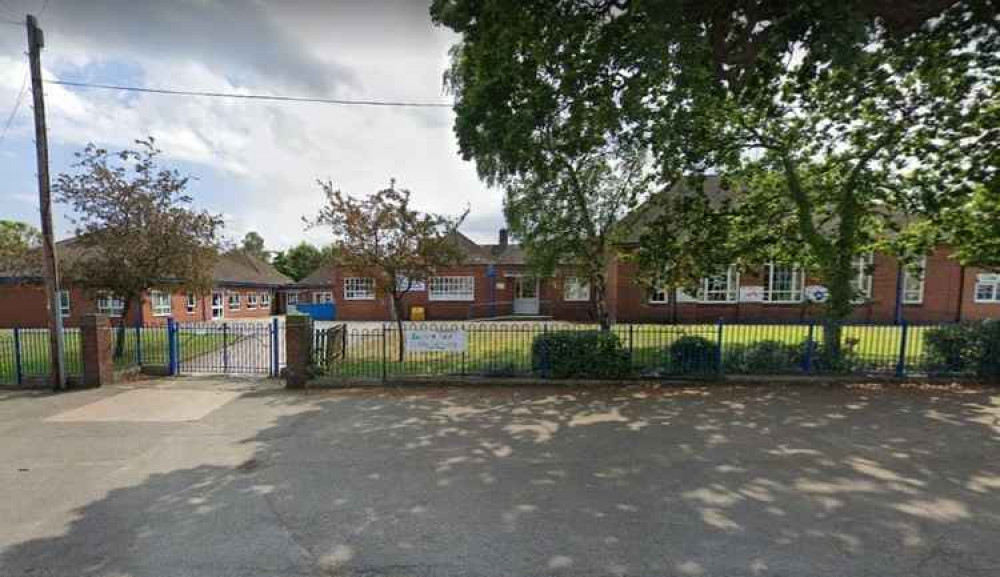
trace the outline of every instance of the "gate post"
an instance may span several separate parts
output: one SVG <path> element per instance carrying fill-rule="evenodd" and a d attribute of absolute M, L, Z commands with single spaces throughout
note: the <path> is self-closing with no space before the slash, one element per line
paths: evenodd
<path fill-rule="evenodd" d="M 280 353 L 279 349 L 280 343 L 279 332 L 280 328 L 278 318 L 274 318 L 272 321 L 271 334 L 271 368 L 270 375 L 275 378 L 279 376 L 280 370 Z"/>
<path fill-rule="evenodd" d="M 812 373 L 812 360 L 814 349 L 814 335 L 815 323 L 811 321 L 809 325 L 803 364 L 803 372 L 807 374 Z"/>
<path fill-rule="evenodd" d="M 305 388 L 309 378 L 310 368 L 312 364 L 313 329 L 310 317 L 303 315 L 287 315 L 285 324 L 286 344 L 286 387 L 292 389 Z"/>
<path fill-rule="evenodd" d="M 721 316 L 717 322 L 716 347 L 716 356 L 715 363 L 716 373 L 721 375 L 723 372 L 723 340 L 724 320 Z"/>
<path fill-rule="evenodd" d="M 176 376 L 178 372 L 178 366 L 177 327 L 173 317 L 167 318 L 167 333 L 168 355 L 168 376 Z"/>
<path fill-rule="evenodd" d="M 112 357 L 111 328 L 107 316 L 98 314 L 91 314 L 83 317 L 81 325 L 82 356 L 83 366 L 83 386 L 98 387 L 113 382 L 114 366 Z"/>
<path fill-rule="evenodd" d="M 908 339 L 908 323 L 904 320 L 900 323 L 901 330 L 900 341 L 900 345 L 895 373 L 897 377 L 901 378 L 905 376 L 906 370 L 906 355 Z"/>
<path fill-rule="evenodd" d="M 23 376 L 22 355 L 21 348 L 20 329 L 16 327 L 13 329 L 14 349 L 16 378 L 16 382 L 19 386 L 23 384 Z"/>

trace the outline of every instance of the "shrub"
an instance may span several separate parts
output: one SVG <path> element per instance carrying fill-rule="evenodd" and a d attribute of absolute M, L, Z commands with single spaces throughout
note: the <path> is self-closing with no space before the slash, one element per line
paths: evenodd
<path fill-rule="evenodd" d="M 806 343 L 790 344 L 774 340 L 765 340 L 742 346 L 736 345 L 727 347 L 725 363 L 727 372 L 754 374 L 765 374 L 784 373 L 801 370 Z"/>
<path fill-rule="evenodd" d="M 684 374 L 693 373 L 707 373 L 718 372 L 718 347 L 714 342 L 700 336 L 685 336 L 678 339 L 671 344 L 668 355 L 668 371 L 676 373 Z"/>
<path fill-rule="evenodd" d="M 924 335 L 924 341 L 927 369 L 930 373 L 947 374 L 969 374 L 981 377 L 1000 377 L 1000 321 L 988 320 L 980 322 L 950 325 L 928 329 Z"/>
<path fill-rule="evenodd" d="M 628 375 L 630 371 L 630 361 L 628 353 L 622 346 L 619 337 L 611 332 L 593 331 L 553 331 L 536 336 L 532 345 L 532 367 L 535 372 L 545 377 L 558 378 L 620 378 Z"/>

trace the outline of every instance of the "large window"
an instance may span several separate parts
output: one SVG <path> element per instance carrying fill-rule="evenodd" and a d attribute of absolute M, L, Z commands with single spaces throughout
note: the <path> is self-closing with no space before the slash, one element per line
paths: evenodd
<path fill-rule="evenodd" d="M 151 301 L 152 311 L 154 316 L 169 316 L 171 313 L 170 293 L 155 290 L 151 292 Z"/>
<path fill-rule="evenodd" d="M 69 317 L 71 313 L 70 298 L 70 293 L 66 290 L 62 290 L 60 293 L 60 313 L 62 317 Z"/>
<path fill-rule="evenodd" d="M 429 300 L 442 301 L 470 301 L 474 300 L 474 277 L 470 276 L 445 276 L 443 277 L 432 277 L 429 286 Z"/>
<path fill-rule="evenodd" d="M 657 286 L 659 287 L 654 287 L 650 290 L 648 302 L 652 304 L 664 304 L 669 302 L 669 288 L 665 286 Z"/>
<path fill-rule="evenodd" d="M 241 294 L 233 292 L 228 294 L 228 306 L 229 310 L 234 311 L 240 310 L 241 304 Z"/>
<path fill-rule="evenodd" d="M 193 293 L 187 293 L 186 298 L 186 310 L 188 314 L 194 314 L 196 310 L 197 305 L 196 300 L 196 295 Z"/>
<path fill-rule="evenodd" d="M 252 310 L 258 308 L 258 295 L 255 293 L 251 293 L 247 295 L 247 308 Z"/>
<path fill-rule="evenodd" d="M 345 300 L 370 300 L 375 298 L 374 283 L 374 279 L 366 277 L 350 277 L 344 279 L 344 296 Z"/>
<path fill-rule="evenodd" d="M 872 298 L 873 268 L 873 254 L 866 254 L 864 255 L 857 255 L 852 262 L 852 277 L 850 283 L 854 301 L 857 302 L 863 302 Z"/>
<path fill-rule="evenodd" d="M 577 277 L 567 277 L 564 281 L 564 301 L 590 301 L 590 286 L 588 280 Z"/>
<path fill-rule="evenodd" d="M 977 275 L 977 280 L 975 286 L 975 302 L 980 303 L 1000 303 L 1000 273 L 985 273 Z"/>
<path fill-rule="evenodd" d="M 97 303 L 98 312 L 105 315 L 113 317 L 121 317 L 124 312 L 124 299 L 107 293 L 98 294 Z"/>
<path fill-rule="evenodd" d="M 328 304 L 334 302 L 333 293 L 331 292 L 325 291 L 323 292 L 317 292 L 313 293 L 313 300 L 314 304 Z M 297 294 L 296 296 L 296 303 L 297 301 Z"/>
<path fill-rule="evenodd" d="M 699 296 L 699 300 L 703 302 L 722 303 L 732 303 L 737 301 L 739 286 L 739 274 L 734 266 L 729 266 L 725 273 L 708 277 L 703 280 Z"/>
<path fill-rule="evenodd" d="M 801 269 L 792 265 L 775 264 L 771 263 L 766 266 L 766 283 L 764 295 L 764 301 L 774 303 L 794 303 L 801 302 L 803 294 L 804 276 Z"/>
<path fill-rule="evenodd" d="M 904 269 L 903 289 L 903 303 L 908 304 L 922 304 L 924 293 L 924 281 L 926 270 L 926 257 L 924 257 L 914 266 L 908 267 Z"/>
<path fill-rule="evenodd" d="M 286 305 L 294 305 L 298 304 L 299 300 L 299 293 L 295 291 L 291 291 L 286 293 Z M 332 294 L 331 297 L 332 299 Z"/>
<path fill-rule="evenodd" d="M 260 294 L 260 308 L 270 308 L 271 296 L 269 292 L 265 292 Z"/>

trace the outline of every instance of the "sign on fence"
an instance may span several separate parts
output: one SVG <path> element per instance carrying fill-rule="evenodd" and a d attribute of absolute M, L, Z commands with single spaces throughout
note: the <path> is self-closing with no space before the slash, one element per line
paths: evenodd
<path fill-rule="evenodd" d="M 412 352 L 458 352 L 465 351 L 467 342 L 465 331 L 460 329 L 448 330 L 417 329 L 405 331 L 406 350 Z"/>

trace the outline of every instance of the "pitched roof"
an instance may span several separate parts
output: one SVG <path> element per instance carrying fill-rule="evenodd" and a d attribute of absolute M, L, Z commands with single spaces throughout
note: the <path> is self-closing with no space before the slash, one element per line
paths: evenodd
<path fill-rule="evenodd" d="M 513 266 L 526 264 L 526 255 L 520 244 L 501 245 L 497 244 L 478 244 L 460 232 L 456 232 L 453 237 L 460 250 L 464 253 L 463 265 L 490 265 Z M 333 281 L 334 273 L 338 265 L 334 263 L 325 263 L 304 278 L 294 284 L 294 286 L 304 288 L 329 286 Z"/>
<path fill-rule="evenodd" d="M 640 238 L 646 227 L 662 214 L 663 207 L 659 200 L 671 196 L 677 196 L 691 193 L 690 184 L 682 180 L 669 189 L 653 195 L 625 216 L 617 225 L 623 232 L 619 242 L 625 245 L 638 244 Z M 702 189 L 708 200 L 714 202 L 720 202 L 733 197 L 733 189 L 723 188 L 721 177 L 714 175 L 705 175 L 703 178 Z"/>
<path fill-rule="evenodd" d="M 213 280 L 216 284 L 227 285 L 279 286 L 291 283 L 291 279 L 281 273 L 270 264 L 241 250 L 232 250 L 220 255 L 213 268 Z M 61 265 L 65 266 L 83 257 L 89 249 L 81 244 L 78 238 L 74 237 L 57 242 L 57 254 Z M 15 271 L 0 269 L 0 282 L 42 282 L 43 276 L 40 262 L 36 262 L 31 270 Z"/>

